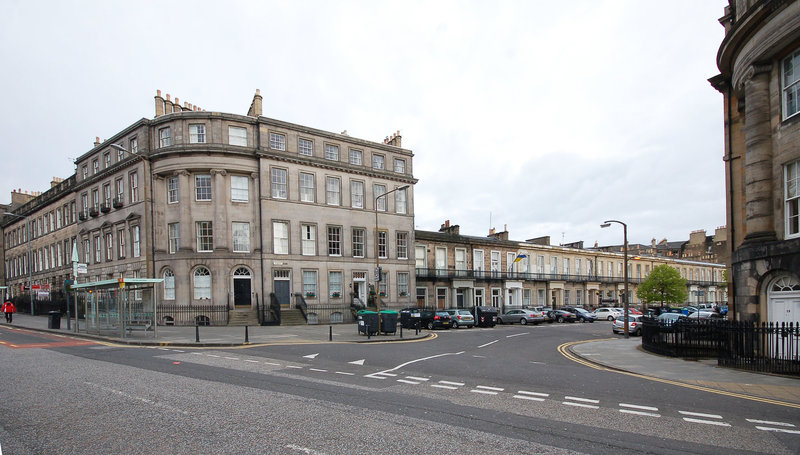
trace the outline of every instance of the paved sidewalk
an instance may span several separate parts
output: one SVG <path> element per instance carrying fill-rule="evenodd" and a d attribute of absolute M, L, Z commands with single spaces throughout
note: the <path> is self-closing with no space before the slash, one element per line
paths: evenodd
<path fill-rule="evenodd" d="M 85 330 L 84 321 L 80 321 L 80 331 L 76 335 L 73 319 L 71 331 L 67 330 L 67 319 L 61 318 L 60 329 L 48 329 L 48 316 L 32 316 L 28 314 L 15 313 L 13 319 L 13 326 L 68 335 L 72 335 L 122 344 L 197 347 L 228 347 L 245 345 L 246 336 L 248 345 L 265 344 L 298 344 L 340 342 L 354 343 L 373 342 L 407 341 L 430 337 L 429 331 L 402 330 L 402 336 L 400 326 L 395 334 L 365 336 L 358 333 L 357 324 L 310 325 L 296 326 L 249 326 L 246 331 L 244 326 L 203 326 L 199 327 L 167 326 L 157 326 L 157 337 L 150 331 L 135 330 L 122 336 L 119 330 L 105 332 L 101 335 L 87 334 Z M 8 325 L 3 320 L 2 325 Z"/>
<path fill-rule="evenodd" d="M 800 379 L 766 374 L 754 373 L 717 366 L 715 359 L 687 360 L 657 355 L 643 350 L 640 337 L 632 337 L 628 339 L 621 338 L 575 344 L 569 347 L 570 352 L 587 361 L 613 369 L 695 388 L 708 389 L 726 394 L 779 402 L 775 404 L 791 404 L 800 409 Z"/>
<path fill-rule="evenodd" d="M 693 361 L 661 356 L 646 352 L 641 347 L 641 337 L 632 337 L 628 339 L 620 338 L 573 343 L 567 349 L 569 353 L 590 364 L 669 383 L 782 405 L 800 408 L 800 379 L 748 372 L 719 367 L 714 360 Z M 370 336 L 358 335 L 356 324 L 335 324 L 330 325 L 280 326 L 252 326 L 247 329 L 248 345 L 271 344 L 354 343 L 375 342 L 391 342 L 421 340 L 432 336 L 428 331 L 403 330 L 391 335 Z M 123 338 L 119 332 L 111 332 L 103 336 L 87 335 L 81 323 L 81 331 L 77 336 L 124 344 L 195 347 L 228 347 L 245 345 L 245 327 L 187 327 L 159 326 L 156 339 L 151 332 L 135 331 Z M 48 317 L 16 313 L 11 326 L 67 335 L 77 335 L 66 329 L 66 320 L 62 318 L 60 329 L 48 329 Z"/>

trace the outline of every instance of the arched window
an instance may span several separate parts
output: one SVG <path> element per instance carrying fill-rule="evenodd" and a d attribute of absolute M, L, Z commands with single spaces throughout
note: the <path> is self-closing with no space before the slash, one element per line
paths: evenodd
<path fill-rule="evenodd" d="M 163 274 L 164 280 L 163 284 L 164 286 L 164 300 L 175 300 L 175 283 L 174 274 L 171 269 L 166 269 Z"/>
<path fill-rule="evenodd" d="M 211 299 L 211 276 L 209 270 L 204 267 L 198 267 L 193 274 L 193 289 L 194 299 Z"/>
<path fill-rule="evenodd" d="M 250 271 L 246 268 L 244 267 L 240 267 L 235 270 L 234 275 L 236 277 L 250 277 Z"/>

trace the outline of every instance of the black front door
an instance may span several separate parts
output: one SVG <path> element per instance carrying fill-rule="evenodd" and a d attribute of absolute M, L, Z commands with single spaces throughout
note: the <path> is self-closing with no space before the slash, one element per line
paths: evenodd
<path fill-rule="evenodd" d="M 247 307 L 251 306 L 251 281 L 248 277 L 247 279 L 233 279 L 234 289 L 234 305 L 237 307 Z"/>
<path fill-rule="evenodd" d="M 281 307 L 288 307 L 290 304 L 290 282 L 287 280 L 274 280 L 274 292 L 277 299 Z"/>

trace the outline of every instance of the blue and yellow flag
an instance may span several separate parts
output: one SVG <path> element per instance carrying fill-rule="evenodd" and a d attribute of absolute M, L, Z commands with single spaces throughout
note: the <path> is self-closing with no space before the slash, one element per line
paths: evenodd
<path fill-rule="evenodd" d="M 518 254 L 514 261 L 512 262 L 516 263 L 521 261 L 522 259 L 527 257 L 527 255 L 523 254 Z"/>

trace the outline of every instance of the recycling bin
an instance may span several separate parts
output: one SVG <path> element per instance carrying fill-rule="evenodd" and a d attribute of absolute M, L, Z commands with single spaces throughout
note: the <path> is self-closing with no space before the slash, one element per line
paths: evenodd
<path fill-rule="evenodd" d="M 396 333 L 399 313 L 396 311 L 380 311 L 381 326 L 381 330 L 384 334 L 389 333 Z"/>
<path fill-rule="evenodd" d="M 48 314 L 48 329 L 60 329 L 61 313 L 58 311 L 50 311 Z"/>
<path fill-rule="evenodd" d="M 497 309 L 498 308 L 486 306 L 475 306 L 474 309 L 475 324 L 479 327 L 493 327 L 496 325 L 498 312 Z"/>
<path fill-rule="evenodd" d="M 357 312 L 358 330 L 359 334 L 363 333 L 367 335 L 372 335 L 378 333 L 379 325 L 378 313 L 373 311 L 365 310 L 361 310 Z"/>

